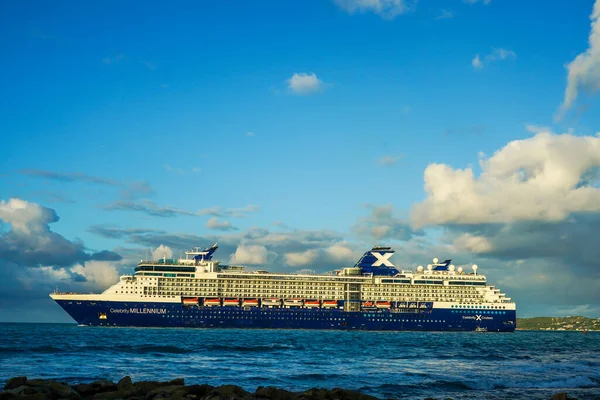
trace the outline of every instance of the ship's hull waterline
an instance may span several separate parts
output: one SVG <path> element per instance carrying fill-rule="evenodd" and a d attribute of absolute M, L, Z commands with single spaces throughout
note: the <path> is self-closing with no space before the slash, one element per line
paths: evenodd
<path fill-rule="evenodd" d="M 55 300 L 80 325 L 116 327 L 160 327 L 294 329 L 372 330 L 403 331 L 467 331 L 512 332 L 516 326 L 516 310 L 493 311 L 480 309 L 455 309 L 433 308 L 423 311 L 402 311 L 387 309 L 376 309 L 351 312 L 340 309 L 322 308 L 280 308 L 225 306 L 188 306 L 177 303 L 143 302 L 87 301 Z"/>

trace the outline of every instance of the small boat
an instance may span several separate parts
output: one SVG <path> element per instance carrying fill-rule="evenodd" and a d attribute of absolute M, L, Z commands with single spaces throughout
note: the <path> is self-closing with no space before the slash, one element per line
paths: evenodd
<path fill-rule="evenodd" d="M 242 306 L 245 307 L 254 307 L 259 305 L 258 299 L 244 299 L 242 302 Z"/>
<path fill-rule="evenodd" d="M 323 300 L 322 305 L 324 307 L 337 307 L 338 305 L 338 304 L 337 300 Z"/>
<path fill-rule="evenodd" d="M 239 299 L 224 299 L 223 304 L 225 306 L 239 306 L 240 302 Z"/>
<path fill-rule="evenodd" d="M 371 308 L 375 307 L 375 303 L 372 301 L 365 301 L 362 303 L 362 307 L 365 308 Z"/>
<path fill-rule="evenodd" d="M 483 327 L 476 327 L 475 332 L 487 332 L 488 330 L 487 328 Z"/>
<path fill-rule="evenodd" d="M 102 312 L 100 313 L 99 314 L 99 319 L 104 320 L 108 319 L 107 318 L 106 313 Z"/>
<path fill-rule="evenodd" d="M 305 307 L 309 307 L 312 308 L 316 307 L 320 307 L 320 301 L 318 300 L 305 300 L 304 303 Z"/>
<path fill-rule="evenodd" d="M 384 308 L 386 309 L 391 307 L 391 303 L 388 301 L 376 301 L 376 307 L 379 308 Z"/>
<path fill-rule="evenodd" d="M 410 304 L 409 302 L 408 308 L 418 308 L 417 303 L 413 302 L 411 302 Z"/>
<path fill-rule="evenodd" d="M 272 307 L 276 306 L 277 307 L 281 306 L 281 299 L 277 298 L 264 298 L 266 299 L 262 299 L 261 304 L 262 302 L 262 306 Z"/>
<path fill-rule="evenodd" d="M 194 298 L 196 297 L 192 298 L 184 298 L 182 299 L 182 303 L 185 305 L 196 305 L 199 303 L 198 298 Z"/>
<path fill-rule="evenodd" d="M 220 306 L 221 304 L 221 302 L 219 298 L 208 298 L 204 300 L 204 305 L 207 306 Z"/>
<path fill-rule="evenodd" d="M 284 301 L 284 305 L 287 306 L 302 306 L 303 304 L 303 300 L 301 299 L 297 299 L 293 298 L 295 299 L 285 299 Z"/>

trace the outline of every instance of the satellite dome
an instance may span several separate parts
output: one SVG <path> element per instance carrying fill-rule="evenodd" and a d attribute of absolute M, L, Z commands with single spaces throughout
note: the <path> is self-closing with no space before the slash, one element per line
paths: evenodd
<path fill-rule="evenodd" d="M 478 268 L 478 267 L 475 263 L 472 267 L 472 268 L 475 272 Z"/>
<path fill-rule="evenodd" d="M 438 258 L 433 258 L 433 264 L 437 264 L 439 260 Z"/>
<path fill-rule="evenodd" d="M 432 265 L 430 264 L 428 264 L 427 268 L 430 272 L 432 269 Z"/>
<path fill-rule="evenodd" d="M 451 264 L 448 268 L 450 272 L 451 271 L 455 271 L 455 266 Z"/>
<path fill-rule="evenodd" d="M 463 267 L 458 267 L 458 270 L 456 270 L 460 273 L 464 272 L 463 271 Z"/>
<path fill-rule="evenodd" d="M 418 273 L 419 272 L 423 272 L 424 269 L 423 266 L 419 265 L 417 268 Z"/>

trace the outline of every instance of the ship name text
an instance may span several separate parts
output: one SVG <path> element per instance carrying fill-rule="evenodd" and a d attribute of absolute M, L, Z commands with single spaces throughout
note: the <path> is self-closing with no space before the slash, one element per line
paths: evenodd
<path fill-rule="evenodd" d="M 125 314 L 166 314 L 167 310 L 164 308 L 110 308 L 110 313 Z"/>

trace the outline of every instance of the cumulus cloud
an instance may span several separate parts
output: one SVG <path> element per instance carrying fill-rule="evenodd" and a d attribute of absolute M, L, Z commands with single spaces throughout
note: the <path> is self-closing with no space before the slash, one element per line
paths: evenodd
<path fill-rule="evenodd" d="M 416 1 L 406 0 L 334 0 L 339 7 L 350 14 L 372 12 L 380 16 L 385 19 L 392 19 L 399 15 L 412 11 L 415 7 Z"/>
<path fill-rule="evenodd" d="M 513 60 L 517 58 L 517 54 L 513 51 L 502 48 L 493 48 L 490 53 L 482 57 L 477 53 L 471 62 L 472 67 L 477 70 L 482 69 L 486 65 L 495 62 L 505 60 Z"/>
<path fill-rule="evenodd" d="M 424 235 L 422 231 L 413 229 L 408 219 L 400 218 L 394 215 L 395 211 L 391 204 L 381 206 L 369 205 L 364 206 L 370 210 L 370 215 L 365 218 L 361 218 L 354 226 L 353 229 L 358 235 L 368 237 L 377 240 L 400 240 L 405 241 L 416 235 Z"/>
<path fill-rule="evenodd" d="M 486 253 L 490 252 L 493 248 L 491 243 L 486 237 L 473 235 L 469 233 L 465 233 L 455 238 L 453 244 L 460 250 L 467 251 L 473 253 Z"/>
<path fill-rule="evenodd" d="M 529 139 L 512 141 L 488 159 L 483 158 L 480 162 L 482 173 L 477 178 L 471 168 L 456 169 L 444 164 L 431 164 L 424 170 L 426 199 L 413 207 L 411 218 L 415 227 L 422 227 L 428 225 L 493 223 L 503 223 L 515 221 L 560 221 L 577 212 L 600 212 L 600 193 L 594 173 L 600 165 L 600 137 L 580 136 L 542 132 Z"/>
<path fill-rule="evenodd" d="M 267 262 L 267 251 L 264 246 L 256 245 L 239 245 L 236 250 L 235 253 L 230 256 L 230 263 L 234 264 L 238 264 L 263 265 Z"/>
<path fill-rule="evenodd" d="M 7 201 L 0 201 L 0 219 L 10 226 L 10 230 L 0 236 L 0 260 L 5 260 L 22 266 L 41 266 L 45 265 L 66 266 L 93 260 L 114 261 L 120 260 L 120 256 L 114 252 L 106 251 L 91 254 L 85 251 L 83 243 L 69 241 L 62 236 L 50 230 L 49 225 L 60 220 L 54 210 L 21 199 L 13 198 Z"/>
<path fill-rule="evenodd" d="M 571 107 L 577 98 L 581 89 L 587 90 L 593 92 L 600 90 L 600 0 L 596 0 L 590 17 L 591 21 L 591 28 L 588 41 L 588 47 L 584 52 L 577 55 L 575 59 L 566 65 L 567 71 L 567 84 L 563 101 L 556 115 L 556 119 L 560 120 Z"/>
<path fill-rule="evenodd" d="M 171 248 L 162 244 L 161 244 L 152 251 L 152 258 L 153 260 L 157 260 L 161 259 L 165 257 L 168 258 L 172 258 L 173 256 L 173 252 Z"/>
<path fill-rule="evenodd" d="M 361 253 L 354 250 L 352 244 L 345 242 L 339 242 L 341 243 L 336 243 L 329 247 L 325 249 L 327 255 L 333 262 L 343 264 L 354 264 L 359 258 Z"/>
<path fill-rule="evenodd" d="M 105 289 L 119 281 L 119 274 L 115 265 L 109 262 L 96 261 L 92 261 L 82 265 L 80 264 L 75 266 L 70 269 L 72 273 L 76 273 L 84 277 L 89 286 L 96 288 L 100 288 Z"/>
<path fill-rule="evenodd" d="M 237 230 L 238 228 L 234 227 L 230 221 L 223 221 L 216 217 L 213 217 L 208 220 L 206 224 L 207 228 L 216 230 L 225 231 Z"/>
<path fill-rule="evenodd" d="M 286 263 L 291 266 L 305 266 L 313 264 L 319 255 L 318 251 L 314 249 L 310 249 L 303 252 L 287 253 L 285 256 Z"/>
<path fill-rule="evenodd" d="M 321 91 L 323 87 L 323 82 L 313 73 L 310 74 L 306 73 L 294 73 L 292 77 L 287 80 L 288 87 L 293 93 L 302 95 L 306 95 L 315 93 Z"/>

